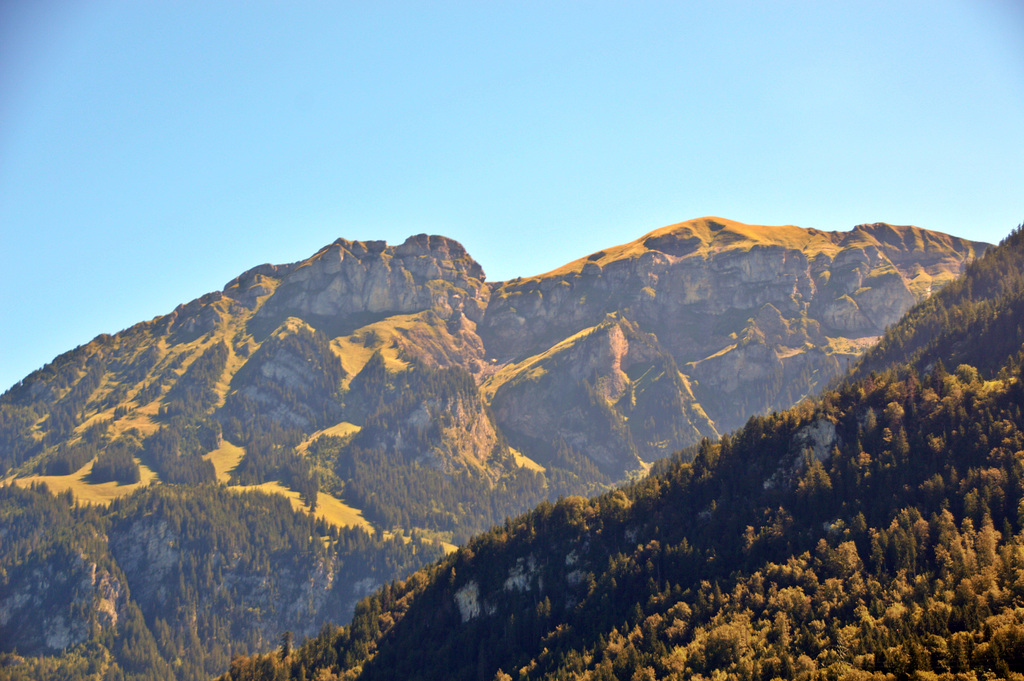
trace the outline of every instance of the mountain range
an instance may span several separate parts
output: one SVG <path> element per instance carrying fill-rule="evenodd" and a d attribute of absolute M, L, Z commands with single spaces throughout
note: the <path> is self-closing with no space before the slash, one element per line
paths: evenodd
<path fill-rule="evenodd" d="M 574 496 L 546 504 L 476 537 L 450 556 L 382 589 L 359 604 L 351 625 L 326 629 L 299 647 L 283 646 L 273 654 L 235 660 L 221 680 L 290 678 L 345 679 L 941 679 L 1024 679 L 1024 283 L 1024 232 L 1024 225 L 970 266 L 963 277 L 911 310 L 842 380 L 791 409 L 757 417 L 717 441 L 703 440 L 691 459 L 679 456 L 660 462 L 648 477 L 589 500 Z"/>
<path fill-rule="evenodd" d="M 339 239 L 300 263 L 254 267 L 216 291 L 157 318 L 65 353 L 0 396 L 0 490 L 5 548 L 0 553 L 0 641 L 10 660 L 43 676 L 57 668 L 70 676 L 91 665 L 131 676 L 196 677 L 221 672 L 235 653 L 265 651 L 282 631 L 311 636 L 326 622 L 344 622 L 358 598 L 527 508 L 573 494 L 591 495 L 626 479 L 640 479 L 655 461 L 737 429 L 753 415 L 783 410 L 830 384 L 912 306 L 954 279 L 988 247 L 910 226 L 861 225 L 848 232 L 746 225 L 718 218 L 705 218 L 658 229 L 630 243 L 600 251 L 543 275 L 492 284 L 462 246 L 446 237 L 418 235 L 397 246 Z"/>

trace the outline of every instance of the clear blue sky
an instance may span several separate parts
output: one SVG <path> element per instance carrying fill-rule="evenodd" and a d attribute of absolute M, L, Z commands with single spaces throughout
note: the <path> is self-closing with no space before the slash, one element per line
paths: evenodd
<path fill-rule="evenodd" d="M 1024 219 L 1024 10 L 1016 0 L 838 2 L 523 2 L 209 2 L 0 0 L 0 392 L 65 350 L 161 314 L 214 289 L 255 264 L 300 260 L 336 238 L 402 240 L 411 233 L 441 233 L 461 241 L 493 280 L 534 274 L 673 222 L 711 214 L 757 224 L 791 224 L 837 231 L 874 220 L 913 225 L 996 242 Z"/>

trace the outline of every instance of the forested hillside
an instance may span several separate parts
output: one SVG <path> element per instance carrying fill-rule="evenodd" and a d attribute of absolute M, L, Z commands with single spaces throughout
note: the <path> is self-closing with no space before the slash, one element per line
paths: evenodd
<path fill-rule="evenodd" d="M 347 620 L 355 602 L 375 587 L 442 555 L 436 544 L 378 539 L 360 529 L 340 529 L 292 509 L 284 497 L 253 492 L 240 495 L 222 487 L 163 486 L 142 490 L 107 507 L 75 505 L 70 492 L 55 496 L 40 488 L 25 489 L 0 485 L 0 626 L 3 632 L 0 678 L 60 678 L 163 679 L 206 678 L 224 669 L 235 654 L 274 647 L 286 629 L 301 637 L 317 632 L 324 623 Z"/>
<path fill-rule="evenodd" d="M 284 648 L 273 655 L 234 660 L 225 678 L 477 679 L 846 678 L 1024 678 L 1024 358 L 1022 326 L 999 322 L 1024 299 L 1024 231 L 1020 227 L 997 249 L 977 262 L 941 304 L 923 306 L 887 334 L 882 347 L 893 368 L 860 374 L 787 411 L 751 418 L 743 428 L 717 442 L 702 441 L 692 462 L 676 459 L 646 479 L 590 500 L 572 497 L 545 504 L 474 539 L 464 548 L 405 580 L 395 581 L 359 604 L 352 625 L 326 630 L 297 649 Z M 968 349 L 980 329 L 984 356 Z M 965 321 L 967 310 L 990 310 Z M 986 290 L 997 279 L 1008 283 Z"/>

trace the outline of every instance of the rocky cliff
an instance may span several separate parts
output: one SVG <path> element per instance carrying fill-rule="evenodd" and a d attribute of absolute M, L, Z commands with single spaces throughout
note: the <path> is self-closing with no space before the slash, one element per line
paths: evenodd
<path fill-rule="evenodd" d="M 234 655 L 245 650 L 268 650 L 277 646 L 283 631 L 291 631 L 298 640 L 316 633 L 325 623 L 347 620 L 359 599 L 398 576 L 441 555 L 440 548 L 412 540 L 376 541 L 357 531 L 339 531 L 293 510 L 284 498 L 256 493 L 238 494 L 222 487 L 192 488 L 164 485 L 137 493 L 105 511 L 75 506 L 69 494 L 55 498 L 44 490 L 0 486 L 0 538 L 0 678 L 207 678 L 226 667 Z M 26 661 L 25 656 L 35 657 L 37 665 L 23 666 L 11 675 L 6 668 Z"/>
<path fill-rule="evenodd" d="M 617 479 L 702 438 L 717 436 L 716 428 L 695 399 L 688 382 L 654 336 L 639 329 L 637 324 L 613 315 L 604 322 L 584 330 L 541 353 L 504 367 L 483 384 L 485 394 L 493 392 L 491 403 L 499 423 L 509 439 L 540 462 L 553 463 L 561 446 L 584 454 L 612 479 Z"/>
<path fill-rule="evenodd" d="M 272 295 L 263 304 L 253 319 L 255 330 L 274 328 L 287 316 L 296 316 L 334 336 L 394 315 L 432 311 L 442 319 L 464 314 L 472 320 L 478 320 L 487 303 L 488 288 L 483 282 L 483 271 L 459 243 L 441 236 L 418 235 L 407 239 L 402 245 L 391 247 L 381 241 L 362 242 L 339 239 L 302 263 L 279 270 L 282 275 Z M 256 277 L 266 277 L 263 270 L 254 275 L 244 275 L 227 288 L 241 287 Z M 265 290 L 265 284 L 255 284 Z"/>
<path fill-rule="evenodd" d="M 607 314 L 618 313 L 655 335 L 693 385 L 694 394 L 720 432 L 736 428 L 752 413 L 785 408 L 831 379 L 913 304 L 956 276 L 986 245 L 915 228 L 876 224 L 859 226 L 848 232 L 826 232 L 789 226 L 760 228 L 713 217 L 661 228 L 633 242 L 595 253 L 542 276 L 506 282 L 495 287 L 479 331 L 489 354 L 501 363 L 544 351 L 563 339 L 599 323 Z"/>
<path fill-rule="evenodd" d="M 86 642 L 91 638 L 94 628 L 115 629 L 124 615 L 128 601 L 126 589 L 122 579 L 86 556 L 78 553 L 60 552 L 56 555 L 28 557 L 8 578 L 7 583 L 0 593 L 0 629 L 5 639 L 5 648 L 32 655 L 53 654 Z"/>

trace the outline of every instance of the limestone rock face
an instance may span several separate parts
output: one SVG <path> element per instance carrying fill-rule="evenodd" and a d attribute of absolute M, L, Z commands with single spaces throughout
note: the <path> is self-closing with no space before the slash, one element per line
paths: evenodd
<path fill-rule="evenodd" d="M 248 270 L 229 282 L 224 288 L 224 294 L 230 297 L 237 302 L 251 309 L 256 307 L 260 298 L 273 292 L 280 281 L 302 263 L 294 263 L 286 265 L 280 265 L 264 264 Z"/>
<path fill-rule="evenodd" d="M 764 489 L 783 488 L 793 489 L 797 484 L 800 475 L 805 471 L 809 455 L 820 461 L 827 461 L 832 454 L 833 448 L 840 444 L 834 423 L 826 419 L 820 419 L 803 427 L 795 433 L 789 455 L 780 460 L 778 468 L 763 482 Z"/>
<path fill-rule="evenodd" d="M 403 461 L 450 474 L 470 471 L 487 479 L 496 479 L 501 471 L 512 466 L 510 453 L 470 374 L 459 368 L 422 375 L 414 371 L 399 385 L 382 391 L 370 386 L 359 375 L 353 382 L 353 401 L 382 405 L 367 415 L 364 426 L 354 441 L 355 445 L 367 451 L 394 461 Z"/>
<path fill-rule="evenodd" d="M 256 322 L 274 322 L 288 316 L 298 317 L 316 326 L 353 329 L 384 316 L 432 310 L 445 320 L 458 310 L 474 321 L 479 319 L 487 303 L 487 289 L 482 268 L 470 257 L 459 243 L 444 237 L 421 234 L 411 237 L 399 246 L 390 247 L 383 241 L 350 241 L 339 239 L 296 267 L 287 270 L 274 292 L 257 313 Z"/>
<path fill-rule="evenodd" d="M 481 371 L 485 353 L 482 341 L 476 331 L 478 324 L 457 309 L 446 319 L 441 318 L 434 312 L 429 310 L 414 316 L 410 323 L 399 326 L 391 338 L 400 355 L 415 363 L 444 368 L 459 366 L 475 374 Z"/>
<path fill-rule="evenodd" d="M 161 320 L 167 330 L 176 340 L 188 342 L 206 333 L 213 331 L 223 319 L 222 313 L 216 304 L 224 298 L 220 292 L 213 292 L 184 305 L 180 305 L 173 311 Z"/>
<path fill-rule="evenodd" d="M 0 592 L 0 634 L 6 646 L 15 647 L 22 654 L 36 655 L 56 653 L 87 641 L 92 634 L 93 627 L 108 629 L 115 628 L 128 603 L 127 590 L 118 578 L 83 555 L 64 555 L 43 560 L 29 559 L 12 572 Z"/>
<path fill-rule="evenodd" d="M 340 399 L 341 385 L 346 372 L 331 349 L 325 336 L 300 320 L 290 317 L 265 341 L 233 378 L 232 389 L 226 407 L 227 411 L 243 417 L 254 409 L 279 424 L 308 430 L 336 423 L 341 413 Z"/>
<path fill-rule="evenodd" d="M 542 352 L 558 341 L 599 323 L 608 313 L 619 312 L 655 336 L 694 384 L 694 393 L 721 432 L 738 426 L 753 412 L 783 408 L 822 385 L 919 300 L 957 275 L 986 245 L 914 228 L 864 224 L 844 233 L 785 227 L 757 227 L 715 218 L 705 218 L 660 229 L 632 243 L 599 252 L 542 276 L 506 282 L 496 287 L 478 331 L 490 356 L 504 362 Z"/>
<path fill-rule="evenodd" d="M 344 572 L 346 568 L 330 554 L 309 563 L 299 563 L 286 555 L 277 556 L 272 564 L 255 569 L 244 552 L 222 546 L 210 548 L 188 534 L 186 527 L 174 525 L 156 514 L 123 519 L 110 533 L 110 548 L 130 587 L 132 599 L 144 613 L 158 614 L 173 625 L 189 623 L 196 615 L 195 608 L 205 607 L 206 603 L 185 602 L 176 586 L 182 571 L 190 556 L 211 554 L 220 576 L 214 592 L 206 595 L 203 600 L 212 599 L 216 607 L 248 613 L 239 626 L 248 640 L 257 641 L 261 647 L 274 647 L 283 630 L 292 630 L 298 637 L 315 634 L 323 622 L 342 619 L 351 611 L 360 595 L 352 592 L 351 578 Z M 231 601 L 221 602 L 228 593 Z"/>
<path fill-rule="evenodd" d="M 717 435 L 713 424 L 703 412 L 671 357 L 660 347 L 653 335 L 644 333 L 633 322 L 620 318 L 612 318 L 559 344 L 546 353 L 502 369 L 483 388 L 495 390 L 492 405 L 497 421 L 512 443 L 544 461 L 556 460 L 561 446 L 586 455 L 608 476 L 615 480 L 641 468 L 643 462 L 665 456 L 705 436 Z"/>
<path fill-rule="evenodd" d="M 164 584 L 177 570 L 181 557 L 180 540 L 165 521 L 150 516 L 138 523 L 131 532 L 115 533 L 111 539 L 111 549 L 125 573 L 129 575 L 146 575 L 146 579 L 140 579 L 138 584 L 133 586 L 133 596 L 137 601 L 159 607 L 165 605 L 168 592 Z"/>

